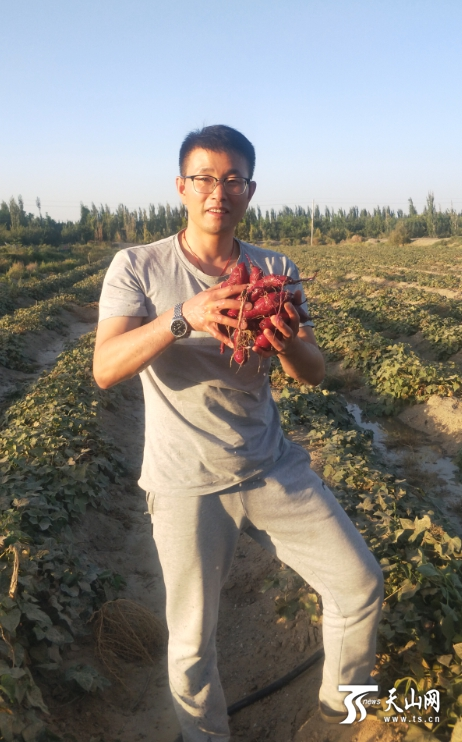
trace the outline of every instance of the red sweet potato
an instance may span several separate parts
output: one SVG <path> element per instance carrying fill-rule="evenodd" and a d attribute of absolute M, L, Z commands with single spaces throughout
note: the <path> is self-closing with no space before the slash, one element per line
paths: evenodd
<path fill-rule="evenodd" d="M 255 302 L 252 310 L 244 310 L 243 316 L 246 320 L 266 316 L 277 313 L 283 306 L 284 302 L 286 302 L 290 296 L 289 292 L 282 291 L 280 292 L 272 293 L 262 297 Z"/>
<path fill-rule="evenodd" d="M 262 332 L 261 334 L 259 334 L 255 337 L 254 344 L 258 347 L 262 348 L 264 350 L 271 350 L 272 348 L 271 342 L 268 339 Z"/>
<path fill-rule="evenodd" d="M 296 279 L 286 275 L 280 275 L 272 274 L 264 276 L 253 284 L 254 288 L 265 288 L 268 290 L 274 288 L 278 289 L 288 285 L 293 285 L 301 282 L 312 281 L 316 278 L 317 271 L 312 277 Z"/>
<path fill-rule="evenodd" d="M 297 280 L 285 275 L 263 275 L 262 269 L 252 264 L 246 255 L 250 268 L 250 274 L 244 263 L 239 263 L 233 270 L 228 279 L 221 286 L 231 286 L 243 284 L 247 284 L 247 288 L 242 293 L 240 298 L 243 305 L 252 307 L 240 311 L 232 309 L 222 312 L 233 318 L 241 318 L 245 320 L 244 327 L 239 327 L 232 332 L 234 350 L 232 358 L 241 366 L 248 361 L 252 345 L 267 351 L 273 348 L 270 338 L 265 335 L 264 330 L 269 329 L 272 333 L 271 337 L 283 339 L 283 334 L 277 330 L 272 320 L 273 316 L 278 315 L 283 322 L 290 325 L 290 316 L 283 306 L 290 302 L 298 313 L 301 322 L 305 322 L 311 319 L 302 306 L 307 300 L 302 300 L 299 294 L 294 295 L 283 287 L 297 284 L 303 281 L 312 281 L 316 276 L 316 272 L 312 277 Z"/>
<path fill-rule="evenodd" d="M 264 276 L 264 273 L 262 269 L 255 265 L 251 265 L 251 267 L 249 281 L 250 284 L 253 285 Z"/>
<path fill-rule="evenodd" d="M 229 286 L 244 284 L 249 284 L 249 275 L 247 267 L 245 263 L 240 262 L 233 269 L 228 279 L 221 284 L 222 288 Z"/>

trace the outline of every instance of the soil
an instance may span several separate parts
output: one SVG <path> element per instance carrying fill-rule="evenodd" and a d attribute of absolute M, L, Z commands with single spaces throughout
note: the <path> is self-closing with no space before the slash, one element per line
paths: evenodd
<path fill-rule="evenodd" d="M 449 361 L 454 363 L 458 366 L 462 366 L 462 349 L 460 349 L 460 350 L 449 358 Z"/>
<path fill-rule="evenodd" d="M 448 270 L 455 273 L 459 272 L 455 269 L 459 267 L 457 266 L 450 265 L 444 266 L 440 265 L 436 266 L 431 270 L 421 269 L 423 268 L 418 268 L 418 272 L 421 273 L 431 275 L 438 275 L 447 276 Z M 394 266 L 379 264 L 375 264 L 375 267 L 390 271 L 413 272 L 417 269 L 405 266 Z M 440 266 L 446 268 L 447 270 L 439 270 Z"/>
<path fill-rule="evenodd" d="M 440 444 L 449 457 L 455 455 L 462 447 L 462 404 L 459 399 L 448 397 L 443 398 L 433 394 L 425 403 L 407 408 L 397 416 L 401 421 L 413 428 L 429 435 L 434 443 Z"/>
<path fill-rule="evenodd" d="M 459 467 L 459 453 L 462 449 L 462 403 L 459 398 L 431 396 L 426 402 L 407 407 L 395 417 L 371 417 L 366 412 L 378 399 L 372 390 L 366 386 L 360 374 L 353 369 L 344 369 L 341 362 L 328 363 L 325 384 L 326 388 L 338 391 L 344 395 L 349 403 L 357 406 L 363 427 L 373 430 L 375 443 L 385 463 L 398 478 L 404 478 L 413 486 L 425 492 L 429 490 L 437 500 L 443 513 L 449 517 L 458 534 L 462 537 L 462 477 Z"/>
<path fill-rule="evenodd" d="M 394 281 L 378 277 L 376 276 L 364 275 L 360 277 L 364 282 L 379 284 L 382 286 L 396 287 L 401 289 L 406 288 L 415 288 L 421 291 L 429 293 L 436 294 L 450 298 L 461 299 L 462 295 L 460 291 L 453 290 L 422 285 L 414 282 Z M 357 274 L 347 274 L 346 278 L 358 278 Z"/>
<path fill-rule="evenodd" d="M 64 327 L 60 331 L 50 330 L 43 330 L 39 333 L 26 333 L 26 346 L 28 359 L 38 364 L 41 371 L 51 368 L 54 364 L 57 356 L 61 353 L 67 343 L 72 342 L 84 334 L 95 329 L 98 321 L 98 310 L 97 303 L 83 306 L 77 305 L 69 305 L 69 310 L 61 310 L 60 317 L 64 323 Z"/>
<path fill-rule="evenodd" d="M 441 241 L 441 238 L 435 237 L 422 237 L 411 240 L 412 245 L 423 246 L 430 246 L 437 243 L 437 242 Z"/>
<path fill-rule="evenodd" d="M 409 345 L 414 352 L 423 360 L 433 362 L 438 360 L 438 354 L 431 342 L 424 337 L 422 332 L 420 331 L 412 335 L 402 335 L 394 339 L 394 342 L 399 343 L 403 343 Z"/>

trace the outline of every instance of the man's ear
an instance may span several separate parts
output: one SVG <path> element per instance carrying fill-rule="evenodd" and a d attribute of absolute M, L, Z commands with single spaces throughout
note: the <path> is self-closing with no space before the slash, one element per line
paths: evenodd
<path fill-rule="evenodd" d="M 248 201 L 250 202 L 255 192 L 257 185 L 255 181 L 250 181 L 248 188 Z"/>
<path fill-rule="evenodd" d="M 181 199 L 184 204 L 185 202 L 185 181 L 181 176 L 177 176 L 176 179 L 176 187 Z"/>

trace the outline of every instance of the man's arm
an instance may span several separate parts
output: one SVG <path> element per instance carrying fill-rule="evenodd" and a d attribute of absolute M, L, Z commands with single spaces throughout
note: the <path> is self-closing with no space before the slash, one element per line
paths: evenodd
<path fill-rule="evenodd" d="M 106 389 L 122 381 L 131 378 L 149 365 L 155 357 L 165 350 L 175 339 L 169 328 L 173 314 L 173 310 L 142 326 L 143 317 L 117 317 L 106 319 L 99 323 L 97 330 L 93 363 L 93 372 L 96 383 L 102 388 Z"/>
<path fill-rule="evenodd" d="M 169 329 L 174 310 L 173 308 L 146 324 L 142 325 L 144 318 L 123 316 L 106 319 L 99 323 L 96 338 L 93 368 L 95 381 L 100 387 L 106 389 L 141 372 L 174 342 L 175 338 Z M 213 337 L 232 348 L 233 344 L 228 335 L 223 333 L 218 325 L 225 325 L 236 328 L 238 321 L 220 313 L 230 308 L 240 310 L 241 300 L 230 298 L 243 290 L 246 286 L 232 286 L 223 288 L 211 287 L 183 303 L 183 315 L 192 329 L 207 332 Z"/>
<path fill-rule="evenodd" d="M 325 375 L 325 365 L 323 356 L 317 345 L 314 333 L 312 328 L 308 326 L 300 328 L 298 334 L 288 348 L 285 354 L 279 354 L 279 356 L 284 372 L 298 381 L 312 386 L 316 386 L 321 383 Z"/>

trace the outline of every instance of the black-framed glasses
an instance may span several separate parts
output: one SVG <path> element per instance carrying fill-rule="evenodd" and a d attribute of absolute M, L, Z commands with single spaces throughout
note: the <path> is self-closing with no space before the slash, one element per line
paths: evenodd
<path fill-rule="evenodd" d="M 223 179 L 219 179 L 213 176 L 207 175 L 194 175 L 192 176 L 180 176 L 184 179 L 191 179 L 194 189 L 197 193 L 208 194 L 212 193 L 220 182 L 222 183 L 226 192 L 230 195 L 241 195 L 246 191 L 251 179 L 242 177 L 230 176 Z"/>

